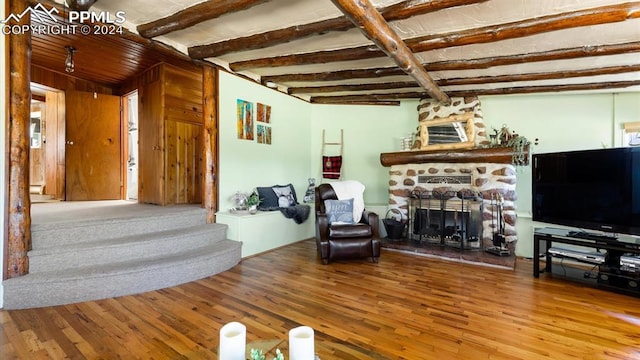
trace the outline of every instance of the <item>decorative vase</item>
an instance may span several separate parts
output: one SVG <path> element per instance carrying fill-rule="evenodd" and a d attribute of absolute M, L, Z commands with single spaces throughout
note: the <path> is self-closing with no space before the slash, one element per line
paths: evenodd
<path fill-rule="evenodd" d="M 251 205 L 249 208 L 249 213 L 252 214 L 256 214 L 258 210 L 257 209 L 257 205 Z"/>

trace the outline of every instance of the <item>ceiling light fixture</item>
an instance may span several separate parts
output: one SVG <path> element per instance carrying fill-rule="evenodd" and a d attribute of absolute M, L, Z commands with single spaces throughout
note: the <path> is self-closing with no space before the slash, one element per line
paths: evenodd
<path fill-rule="evenodd" d="M 85 11 L 89 9 L 97 0 L 66 0 L 67 6 L 71 9 L 78 11 Z"/>
<path fill-rule="evenodd" d="M 65 61 L 65 71 L 69 73 L 73 73 L 75 69 L 74 56 L 76 49 L 71 46 L 65 46 L 65 47 L 67 54 Z"/>

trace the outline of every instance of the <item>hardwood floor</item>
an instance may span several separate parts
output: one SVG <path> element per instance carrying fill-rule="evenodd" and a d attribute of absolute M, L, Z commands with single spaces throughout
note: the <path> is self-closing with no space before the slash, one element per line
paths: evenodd
<path fill-rule="evenodd" d="M 163 290 L 106 300 L 30 310 L 0 311 L 0 358 L 5 359 L 61 358 L 80 359 L 217 359 L 218 332 L 225 323 L 238 320 L 247 326 L 247 342 L 287 338 L 288 329 L 301 325 L 314 327 L 317 353 L 324 359 L 640 359 L 640 299 L 586 287 L 549 276 L 533 279 L 529 262 L 519 260 L 514 271 L 446 261 L 384 250 L 378 264 L 362 261 L 343 261 L 324 266 L 317 260 L 314 241 L 308 240 L 245 260 L 233 269 L 206 279 Z"/>

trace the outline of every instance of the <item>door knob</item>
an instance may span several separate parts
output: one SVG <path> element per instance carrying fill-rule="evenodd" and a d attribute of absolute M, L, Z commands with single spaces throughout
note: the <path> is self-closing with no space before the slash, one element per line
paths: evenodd
<path fill-rule="evenodd" d="M 66 141 L 66 144 L 68 145 L 72 145 L 75 143 L 72 141 L 68 141 L 70 140 Z"/>

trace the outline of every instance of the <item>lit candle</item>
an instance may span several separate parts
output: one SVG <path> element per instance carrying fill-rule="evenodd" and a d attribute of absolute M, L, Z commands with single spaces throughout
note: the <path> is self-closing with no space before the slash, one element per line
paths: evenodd
<path fill-rule="evenodd" d="M 314 360 L 314 331 L 311 327 L 305 326 L 300 326 L 289 331 L 289 360 Z"/>
<path fill-rule="evenodd" d="M 219 360 L 244 360 L 246 351 L 246 327 L 242 324 L 238 322 L 230 322 L 223 326 L 220 331 L 220 341 L 218 357 Z"/>

